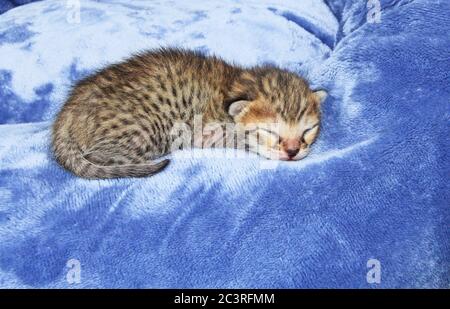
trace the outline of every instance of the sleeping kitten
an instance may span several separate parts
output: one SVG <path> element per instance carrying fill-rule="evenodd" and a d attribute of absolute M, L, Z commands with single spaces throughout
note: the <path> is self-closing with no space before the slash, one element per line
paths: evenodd
<path fill-rule="evenodd" d="M 256 123 L 257 127 L 249 132 L 248 149 L 270 159 L 298 160 L 306 156 L 319 131 L 320 103 L 326 98 L 326 91 L 311 91 L 306 81 L 295 74 L 270 66 L 257 67 L 246 69 L 230 65 L 216 57 L 208 57 L 195 52 L 176 49 L 161 49 L 140 54 L 124 62 L 110 66 L 79 82 L 72 91 L 69 98 L 60 112 L 53 127 L 53 149 L 56 159 L 60 164 L 80 177 L 93 178 L 141 177 L 160 172 L 169 162 L 168 158 L 156 163 L 151 161 L 170 153 L 172 139 L 171 130 L 174 124 L 182 122 L 192 127 L 194 115 L 202 115 L 204 124 L 216 122 L 228 123 L 233 122 L 239 126 L 245 126 Z M 271 124 L 277 124 L 277 130 L 272 129 Z"/>

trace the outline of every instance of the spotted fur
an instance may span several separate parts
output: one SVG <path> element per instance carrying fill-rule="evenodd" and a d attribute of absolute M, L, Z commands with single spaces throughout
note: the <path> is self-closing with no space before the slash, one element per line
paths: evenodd
<path fill-rule="evenodd" d="M 141 177 L 155 174 L 166 167 L 170 160 L 164 159 L 156 163 L 154 161 L 170 152 L 172 127 L 177 122 L 182 122 L 192 127 L 194 115 L 202 115 L 204 123 L 217 122 L 234 122 L 244 125 L 250 122 L 261 123 L 272 121 L 285 124 L 284 130 L 297 130 L 300 139 L 302 119 L 308 117 L 319 119 L 319 96 L 310 90 L 306 81 L 294 74 L 270 66 L 247 69 L 231 65 L 216 57 L 208 57 L 196 52 L 177 49 L 160 49 L 139 54 L 124 62 L 110 66 L 79 82 L 73 89 L 67 101 L 58 115 L 53 128 L 53 150 L 57 161 L 64 167 L 80 177 L 91 178 Z"/>

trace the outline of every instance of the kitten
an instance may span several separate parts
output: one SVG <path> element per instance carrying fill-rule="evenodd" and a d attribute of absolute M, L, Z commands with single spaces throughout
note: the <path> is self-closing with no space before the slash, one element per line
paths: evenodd
<path fill-rule="evenodd" d="M 271 66 L 256 67 L 248 69 L 230 65 L 216 57 L 208 57 L 196 52 L 177 49 L 160 49 L 139 54 L 124 62 L 110 66 L 79 82 L 71 92 L 67 101 L 58 115 L 53 128 L 52 146 L 57 161 L 64 167 L 80 177 L 93 178 L 144 177 L 161 171 L 169 162 L 168 158 L 156 163 L 150 162 L 169 153 L 172 139 L 171 130 L 175 123 L 183 122 L 192 127 L 194 115 L 202 115 L 204 124 L 216 122 L 228 123 L 233 122 L 240 127 L 255 123 L 259 126 L 249 133 L 249 150 L 271 159 L 298 160 L 306 156 L 319 131 L 320 104 L 326 97 L 326 91 L 312 91 L 305 80 L 294 74 Z M 269 124 L 277 124 L 278 130 L 272 130 Z"/>

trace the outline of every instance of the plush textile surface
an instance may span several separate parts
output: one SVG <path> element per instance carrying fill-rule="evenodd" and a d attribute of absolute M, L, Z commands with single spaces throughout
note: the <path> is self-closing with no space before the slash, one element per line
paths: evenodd
<path fill-rule="evenodd" d="M 38 1 L 42 1 L 40 0 L 0 0 L 0 14 L 1 14 L 15 7 L 33 2 Z"/>
<path fill-rule="evenodd" d="M 0 16 L 0 287 L 274 287 L 278 288 L 311 287 L 450 287 L 449 198 L 450 42 L 449 1 L 428 0 L 381 1 L 381 23 L 367 23 L 367 1 L 135 1 L 81 1 L 79 23 L 76 10 L 65 2 L 52 0 L 26 4 Z M 323 123 L 321 135 L 310 156 L 299 162 L 270 162 L 251 155 L 227 158 L 219 151 L 197 150 L 174 155 L 171 164 L 164 172 L 150 178 L 93 181 L 76 178 L 55 164 L 49 151 L 50 124 L 63 102 L 71 84 L 102 66 L 118 61 L 137 51 L 158 46 L 182 46 L 217 54 L 228 60 L 244 65 L 272 62 L 306 76 L 314 87 L 328 88 L 330 95 L 323 107 Z M 380 260 L 382 282 L 373 284 L 366 281 L 368 259 Z M 74 259 L 80 262 L 81 282 L 71 284 L 65 279 Z"/>

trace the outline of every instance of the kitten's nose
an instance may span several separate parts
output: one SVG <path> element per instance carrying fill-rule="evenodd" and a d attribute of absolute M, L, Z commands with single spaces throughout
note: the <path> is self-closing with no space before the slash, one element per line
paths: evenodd
<path fill-rule="evenodd" d="M 291 149 L 287 149 L 286 152 L 289 157 L 290 158 L 291 158 L 295 157 L 298 153 L 300 149 L 298 148 L 295 148 Z"/>

